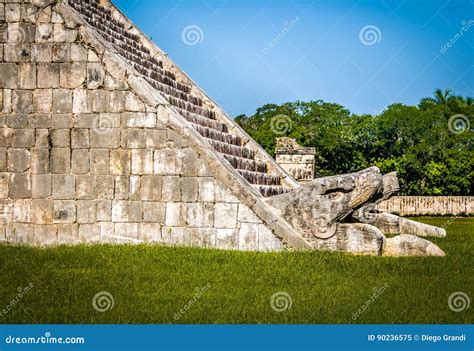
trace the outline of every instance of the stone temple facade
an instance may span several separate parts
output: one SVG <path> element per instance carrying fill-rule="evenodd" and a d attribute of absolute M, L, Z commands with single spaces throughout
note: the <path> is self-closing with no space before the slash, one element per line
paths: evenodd
<path fill-rule="evenodd" d="M 348 175 L 318 179 L 306 185 L 299 184 L 235 123 L 184 73 L 108 0 L 0 0 L 0 242 L 40 245 L 95 243 L 151 243 L 262 251 L 325 249 L 367 254 L 442 254 L 441 250 L 426 240 L 410 235 L 400 236 L 390 243 L 384 236 L 384 230 L 421 235 L 444 235 L 444 231 L 431 227 L 411 227 L 398 217 L 376 212 L 368 220 L 364 208 L 396 191 L 394 176 L 384 176 L 375 168 Z"/>
<path fill-rule="evenodd" d="M 314 178 L 315 162 L 315 155 L 316 153 L 315 148 L 305 147 L 300 146 L 295 139 L 286 137 L 278 138 L 275 150 L 275 161 L 298 182 L 303 183 L 311 182 Z"/>

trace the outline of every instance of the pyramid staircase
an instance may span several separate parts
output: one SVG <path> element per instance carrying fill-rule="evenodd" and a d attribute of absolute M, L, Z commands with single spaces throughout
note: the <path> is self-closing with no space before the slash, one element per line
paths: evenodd
<path fill-rule="evenodd" d="M 198 96 L 200 91 L 191 81 L 187 82 L 180 81 L 175 73 L 165 67 L 163 60 L 143 44 L 144 35 L 134 34 L 123 22 L 115 17 L 108 4 L 104 7 L 99 0 L 68 0 L 68 4 L 106 41 L 112 45 L 121 58 L 135 68 L 138 73 L 172 105 L 177 112 L 186 119 L 199 134 L 206 139 L 216 152 L 220 154 L 242 177 L 265 197 L 286 193 L 297 187 L 297 183 L 287 174 L 242 130 L 216 106 L 209 107 L 209 102 Z"/>

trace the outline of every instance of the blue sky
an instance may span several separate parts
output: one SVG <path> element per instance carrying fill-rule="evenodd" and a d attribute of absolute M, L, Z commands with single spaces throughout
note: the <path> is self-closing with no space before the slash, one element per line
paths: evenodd
<path fill-rule="evenodd" d="M 265 103 L 279 103 L 298 100 L 307 101 L 321 99 L 342 104 L 355 113 L 378 113 L 391 103 L 415 104 L 423 97 L 431 95 L 435 88 L 449 88 L 459 95 L 474 96 L 474 0 L 217 0 L 113 0 L 115 4 L 164 50 L 198 85 L 231 115 L 250 114 Z M 451 40 L 450 47 L 444 46 Z"/>

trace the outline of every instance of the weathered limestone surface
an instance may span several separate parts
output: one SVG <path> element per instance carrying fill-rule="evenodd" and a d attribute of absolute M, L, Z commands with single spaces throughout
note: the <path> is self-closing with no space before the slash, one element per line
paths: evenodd
<path fill-rule="evenodd" d="M 427 240 L 413 235 L 400 235 L 386 240 L 386 244 L 384 252 L 384 255 L 389 256 L 445 256 L 445 254 L 439 247 Z"/>
<path fill-rule="evenodd" d="M 107 242 L 120 243 L 152 243 L 263 251 L 290 249 L 325 249 L 367 254 L 404 254 L 408 252 L 436 253 L 436 246 L 415 240 L 411 250 L 392 249 L 384 251 L 385 237 L 380 229 L 365 220 L 356 212 L 392 195 L 398 184 L 394 175 L 382 176 L 375 166 L 357 173 L 319 179 L 301 187 L 182 72 L 108 1 L 0 0 L 0 241 L 46 245 Z M 394 220 L 402 234 L 422 234 L 431 230 L 425 226 L 422 232 L 411 222 Z"/>
<path fill-rule="evenodd" d="M 263 209 L 258 216 L 250 206 L 256 205 L 256 192 L 250 190 L 245 200 L 236 191 L 246 183 L 242 178 L 238 187 L 230 175 L 221 176 L 228 168 L 219 169 L 219 158 L 203 148 L 203 138 L 191 130 L 163 98 L 129 67 L 74 14 L 67 4 L 50 1 L 0 1 L 0 15 L 7 9 L 8 16 L 0 28 L 0 171 L 0 240 L 38 245 L 73 244 L 83 242 L 154 243 L 193 245 L 229 249 L 272 251 L 284 249 L 285 243 L 262 221 Z M 25 11 L 28 6 L 28 19 Z"/>

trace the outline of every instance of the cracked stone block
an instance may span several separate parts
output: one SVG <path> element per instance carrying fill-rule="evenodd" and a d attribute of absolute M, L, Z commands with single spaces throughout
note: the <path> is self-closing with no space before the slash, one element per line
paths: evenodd
<path fill-rule="evenodd" d="M 80 200 L 76 201 L 77 209 L 77 223 L 81 224 L 88 223 L 86 224 L 95 223 L 96 221 L 97 210 L 96 207 L 96 201 Z"/>
<path fill-rule="evenodd" d="M 71 147 L 74 149 L 82 149 L 89 148 L 90 144 L 89 137 L 89 129 L 72 129 L 71 132 Z"/>
<path fill-rule="evenodd" d="M 35 112 L 40 113 L 50 113 L 52 108 L 52 101 L 53 97 L 52 93 L 52 89 L 38 89 L 33 91 L 33 107 Z"/>
<path fill-rule="evenodd" d="M 239 230 L 237 229 L 216 229 L 216 248 L 223 249 L 234 249 L 238 247 L 239 243 Z"/>
<path fill-rule="evenodd" d="M 51 146 L 54 148 L 69 148 L 71 144 L 71 134 L 70 129 L 55 129 L 51 131 L 50 136 Z"/>
<path fill-rule="evenodd" d="M 78 224 L 74 223 L 72 224 L 58 224 L 57 229 L 58 227 L 58 243 L 61 244 L 78 244 L 79 242 L 79 228 Z"/>
<path fill-rule="evenodd" d="M 275 237 L 271 230 L 264 224 L 259 224 L 258 233 L 258 251 L 280 251 L 284 249 L 284 247 L 281 241 Z"/>
<path fill-rule="evenodd" d="M 110 170 L 110 166 L 109 149 L 90 149 L 90 162 L 91 174 L 109 174 Z"/>
<path fill-rule="evenodd" d="M 68 89 L 72 89 L 80 87 L 86 80 L 86 63 L 80 63 L 74 62 L 76 63 L 60 63 L 60 87 Z"/>
<path fill-rule="evenodd" d="M 162 177 L 154 175 L 146 175 L 141 177 L 141 188 L 140 186 L 141 199 L 145 201 L 161 201 Z"/>
<path fill-rule="evenodd" d="M 36 68 L 36 63 L 21 63 L 20 66 L 20 81 L 19 88 L 22 89 L 35 89 L 36 87 L 36 79 L 37 75 Z"/>
<path fill-rule="evenodd" d="M 198 177 L 199 197 L 199 201 L 207 202 L 211 202 L 215 201 L 215 191 L 214 178 L 201 177 L 199 179 Z"/>
<path fill-rule="evenodd" d="M 10 148 L 8 151 L 8 170 L 12 172 L 23 172 L 30 168 L 30 163 L 31 159 L 30 152 L 26 149 L 14 149 Z"/>
<path fill-rule="evenodd" d="M 104 69 L 100 63 L 88 63 L 87 66 L 87 88 L 90 89 L 97 89 L 103 85 L 104 80 L 105 76 L 105 72 Z"/>
<path fill-rule="evenodd" d="M 52 190 L 52 184 L 51 175 L 47 174 L 35 174 L 31 176 L 31 192 L 32 198 L 37 199 L 43 199 L 51 196 Z"/>
<path fill-rule="evenodd" d="M 143 219 L 143 209 L 142 202 L 140 201 L 130 201 L 128 205 L 129 205 L 129 221 L 134 222 L 141 222 Z"/>
<path fill-rule="evenodd" d="M 131 164 L 131 155 L 130 150 L 126 150 L 121 148 L 119 149 L 111 150 L 110 155 L 110 170 L 111 174 L 118 175 L 125 175 L 130 174 Z"/>
<path fill-rule="evenodd" d="M 124 91 L 111 91 L 110 95 L 109 106 L 109 111 L 118 113 L 126 111 L 125 110 L 125 106 L 126 92 Z"/>
<path fill-rule="evenodd" d="M 67 148 L 52 148 L 51 150 L 50 165 L 50 169 L 51 173 L 62 174 L 70 172 L 71 166 L 71 149 Z"/>
<path fill-rule="evenodd" d="M 48 173 L 49 171 L 49 149 L 45 148 L 34 148 L 36 149 L 31 149 L 31 173 L 36 174 L 41 174 Z"/>
<path fill-rule="evenodd" d="M 31 218 L 31 200 L 27 200 L 21 199 L 23 200 L 14 200 L 12 203 L 12 221 L 16 223 L 29 223 Z"/>
<path fill-rule="evenodd" d="M 110 98 L 110 94 L 108 91 L 102 90 L 93 90 L 95 91 L 90 91 L 88 92 L 88 96 L 91 100 L 92 104 L 92 111 L 95 112 L 108 112 Z"/>
<path fill-rule="evenodd" d="M 237 218 L 239 222 L 259 223 L 263 223 L 262 222 L 258 217 L 248 206 L 241 204 L 239 206 Z"/>
<path fill-rule="evenodd" d="M 17 89 L 19 86 L 19 69 L 17 65 L 13 63 L 0 63 L 0 88 L 11 89 Z"/>
<path fill-rule="evenodd" d="M 184 202 L 193 202 L 197 201 L 198 197 L 198 178 L 196 177 L 184 177 L 182 178 L 181 179 L 181 200 Z"/>
<path fill-rule="evenodd" d="M 0 147 L 0 172 L 2 172 L 6 170 L 7 166 L 7 152 L 5 147 Z"/>
<path fill-rule="evenodd" d="M 70 49 L 71 47 L 71 60 L 75 62 L 87 62 L 88 60 L 88 49 L 84 47 L 81 45 L 75 44 L 71 44 Z"/>
<path fill-rule="evenodd" d="M 95 199 L 95 178 L 93 175 L 89 175 L 85 174 L 87 175 L 80 175 L 76 176 L 76 195 L 77 199 L 85 200 L 90 199 Z"/>
<path fill-rule="evenodd" d="M 120 128 L 96 128 L 90 130 L 90 143 L 91 147 L 96 148 L 116 148 L 120 147 L 121 141 L 120 132 Z"/>
<path fill-rule="evenodd" d="M 241 203 L 240 202 L 240 201 L 230 190 L 227 186 L 223 185 L 220 181 L 216 181 L 215 184 L 215 198 L 216 202 Z"/>
<path fill-rule="evenodd" d="M 240 250 L 253 251 L 258 251 L 258 223 L 241 223 L 239 233 L 239 246 L 238 246 Z"/>
<path fill-rule="evenodd" d="M 36 62 L 41 63 L 51 63 L 53 59 L 53 54 L 52 56 L 53 48 L 53 43 L 38 43 L 31 45 L 31 59 Z M 59 69 L 57 75 L 57 85 L 59 85 Z M 38 75 L 37 81 L 40 82 L 40 76 Z M 45 72 L 42 72 L 41 77 L 44 77 Z M 37 86 L 42 87 L 41 84 Z M 56 81 L 53 83 L 56 84 Z"/>
<path fill-rule="evenodd" d="M 129 176 L 116 176 L 115 179 L 114 198 L 118 200 L 126 200 L 129 198 L 130 190 L 130 180 Z"/>
<path fill-rule="evenodd" d="M 95 194 L 98 199 L 113 199 L 114 197 L 114 177 L 110 175 L 98 175 L 100 176 L 95 176 Z"/>
<path fill-rule="evenodd" d="M 57 89 L 53 90 L 53 104 L 52 109 L 53 113 L 59 114 L 63 114 L 72 113 L 72 106 L 73 102 L 72 95 L 72 91 L 70 90 L 60 89 Z"/>
<path fill-rule="evenodd" d="M 165 225 L 171 227 L 186 226 L 187 208 L 186 204 L 182 203 L 166 203 L 166 209 L 165 213 L 166 213 Z"/>
<path fill-rule="evenodd" d="M 12 145 L 13 147 L 24 148 L 30 148 L 35 146 L 35 133 L 33 129 L 16 129 L 12 131 Z"/>
<path fill-rule="evenodd" d="M 75 201 L 53 200 L 53 223 L 74 223 L 76 220 L 76 210 Z"/>
<path fill-rule="evenodd" d="M 53 114 L 52 117 L 52 128 L 55 129 L 67 129 L 67 128 L 71 129 L 73 126 L 73 115 L 71 114 Z"/>
<path fill-rule="evenodd" d="M 131 170 L 132 174 L 138 174 L 136 175 L 147 174 L 153 174 L 153 150 L 132 149 L 131 154 Z"/>
<path fill-rule="evenodd" d="M 26 90 L 13 90 L 12 93 L 12 106 L 14 111 L 18 114 L 22 115 L 26 115 L 32 112 L 33 102 L 33 95 L 32 91 Z"/>
<path fill-rule="evenodd" d="M 140 223 L 139 226 L 139 239 L 142 240 L 147 243 L 151 243 L 162 242 L 161 233 L 161 225 L 157 223 Z"/>
<path fill-rule="evenodd" d="M 10 192 L 10 197 L 13 199 L 22 199 L 31 197 L 31 192 L 30 175 L 22 173 L 12 173 L 10 177 L 10 184 L 9 188 Z"/>
<path fill-rule="evenodd" d="M 165 221 L 165 204 L 162 202 L 143 202 L 142 207 L 143 205 L 143 220 L 146 222 L 164 223 Z"/>
<path fill-rule="evenodd" d="M 178 168 L 177 170 L 179 174 L 186 176 L 198 176 L 198 160 L 197 156 L 196 151 L 190 148 L 180 149 L 177 152 L 177 164 Z"/>
<path fill-rule="evenodd" d="M 108 200 L 98 200 L 97 202 L 96 200 L 97 216 L 97 221 L 111 221 L 112 217 L 111 218 L 112 210 L 112 201 Z"/>
<path fill-rule="evenodd" d="M 49 130 L 47 129 L 36 129 L 36 133 L 35 138 L 36 142 L 35 143 L 35 148 L 49 148 Z"/>
<path fill-rule="evenodd" d="M 46 133 L 48 128 L 52 128 L 52 119 L 50 114 L 49 113 L 47 114 L 34 114 L 29 116 L 28 121 L 28 126 L 32 128 L 38 128 L 46 129 Z M 33 133 L 34 135 L 34 130 Z"/>
<path fill-rule="evenodd" d="M 53 245 L 58 243 L 57 235 L 57 225 L 35 225 L 34 228 L 33 240 L 33 244 L 39 246 L 48 246 Z"/>
<path fill-rule="evenodd" d="M 53 219 L 53 200 L 45 199 L 33 199 L 31 203 L 31 222 L 35 224 L 48 224 L 52 223 Z"/>
<path fill-rule="evenodd" d="M 228 229 L 237 227 L 237 219 L 238 205 L 229 203 L 215 203 L 215 213 L 214 217 L 215 219 L 214 228 L 226 228 Z"/>
<path fill-rule="evenodd" d="M 54 43 L 52 46 L 52 61 L 55 62 L 63 63 L 68 62 L 71 60 L 71 48 L 70 44 L 66 44 L 60 43 L 61 44 Z"/>
<path fill-rule="evenodd" d="M 101 227 L 96 224 L 80 224 L 79 227 L 79 240 L 83 243 L 93 243 L 100 242 L 101 236 L 100 228 Z"/>
<path fill-rule="evenodd" d="M 54 174 L 52 177 L 52 195 L 53 199 L 62 199 L 66 200 L 75 198 L 75 178 L 73 175 L 59 174 L 58 175 Z"/>
<path fill-rule="evenodd" d="M 191 203 L 187 204 L 187 225 L 190 227 L 210 228 L 213 227 L 214 221 L 214 203 L 209 203 L 198 202 L 196 203 Z"/>
<path fill-rule="evenodd" d="M 38 88 L 59 88 L 59 63 L 37 63 L 37 82 Z"/>
<path fill-rule="evenodd" d="M 115 235 L 119 237 L 126 238 L 138 239 L 139 235 L 139 224 L 137 223 L 115 223 Z"/>
<path fill-rule="evenodd" d="M 89 150 L 87 149 L 73 149 L 72 151 L 71 172 L 75 174 L 85 174 L 89 172 L 90 167 L 89 154 Z"/>
<path fill-rule="evenodd" d="M 75 113 L 79 114 L 84 113 L 88 113 L 92 112 L 91 102 L 88 97 L 87 94 L 87 90 L 81 89 L 75 89 L 73 93 L 73 107 L 72 112 Z M 88 125 L 87 125 L 84 127 L 93 127 Z"/>
<path fill-rule="evenodd" d="M 162 182 L 162 195 L 161 200 L 165 202 L 177 202 L 181 201 L 180 176 L 164 176 Z"/>
<path fill-rule="evenodd" d="M 115 222 L 128 222 L 129 218 L 128 213 L 128 206 L 129 202 L 127 201 L 113 201 L 112 204 L 112 221 Z"/>

